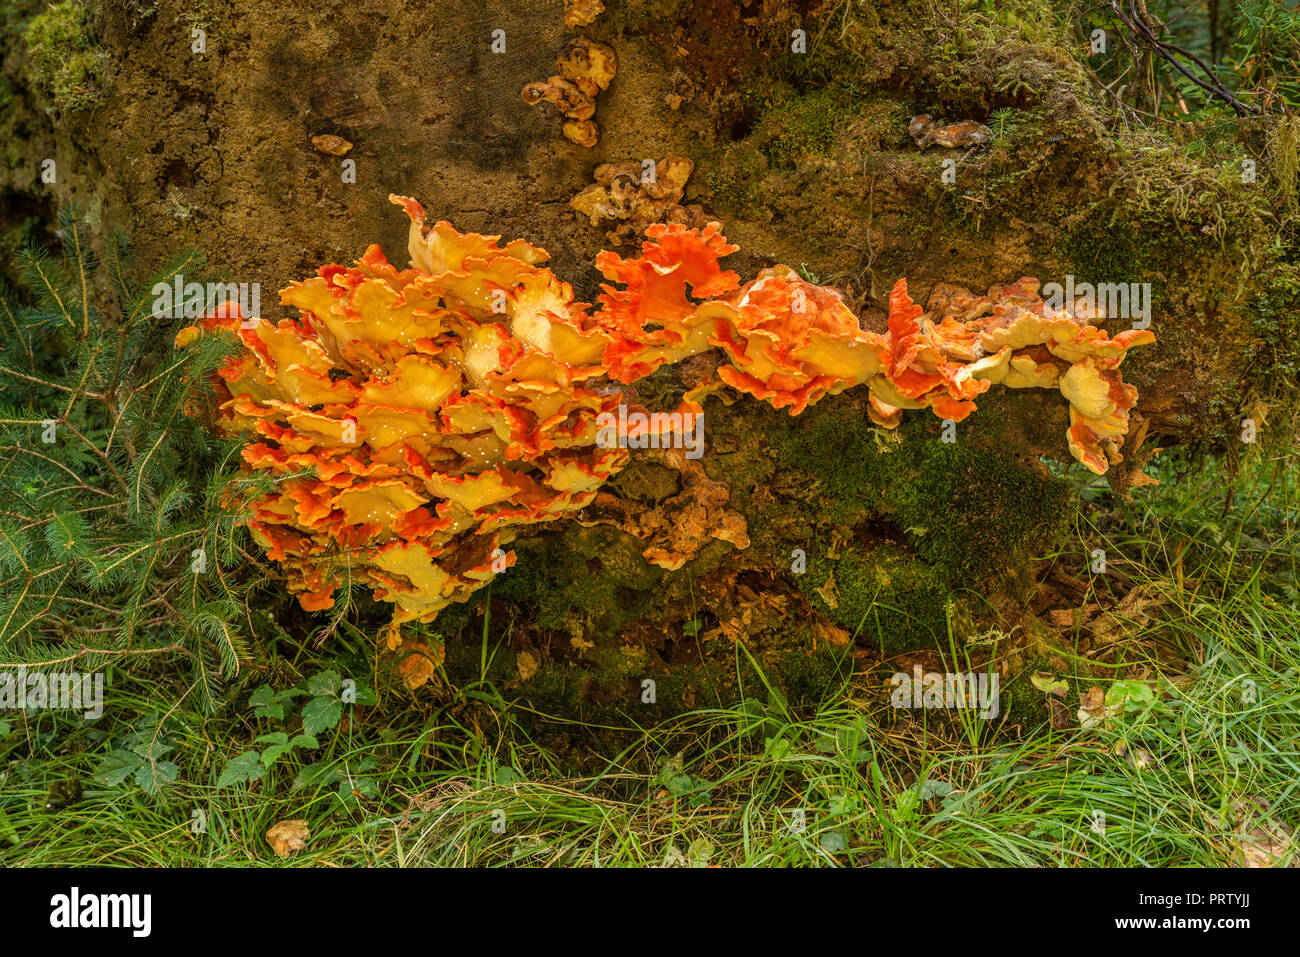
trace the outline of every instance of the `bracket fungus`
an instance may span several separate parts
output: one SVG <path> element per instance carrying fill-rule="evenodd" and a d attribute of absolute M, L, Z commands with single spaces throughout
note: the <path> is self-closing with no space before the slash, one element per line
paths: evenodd
<path fill-rule="evenodd" d="M 821 397 L 863 384 L 868 387 L 871 419 L 883 428 L 897 427 L 903 410 L 928 408 L 939 418 L 961 422 L 976 409 L 976 398 L 993 386 L 1058 388 L 1070 403 L 1071 424 L 1067 438 L 1071 454 L 1096 474 L 1121 461 L 1118 440 L 1125 435 L 1137 390 L 1123 383 L 1117 370 L 1130 347 L 1155 342 L 1151 330 L 1130 329 L 1111 337 L 1086 321 L 1094 315 L 1082 301 L 1053 309 L 1038 295 L 1039 281 L 1028 277 L 979 297 L 964 288 L 938 283 L 925 310 L 911 300 L 904 278 L 890 291 L 887 330 L 880 334 L 864 330 L 835 290 L 808 282 L 784 265 L 765 270 L 753 281 L 739 287 L 735 273 L 722 271 L 717 260 L 737 248 L 726 243 L 716 223 L 697 231 L 674 225 L 651 226 L 639 259 L 627 260 L 605 251 L 596 260 L 606 277 L 626 285 L 622 291 L 608 286 L 601 298 L 613 340 L 604 358 L 611 377 L 629 383 L 661 366 L 716 347 L 727 357 L 715 373 L 719 382 L 796 414 Z M 718 385 L 705 382 L 686 395 L 693 402 Z"/>
<path fill-rule="evenodd" d="M 251 504 L 246 523 L 306 610 L 329 609 L 338 586 L 358 580 L 395 607 L 394 622 L 431 621 L 449 602 L 462 601 L 515 561 L 507 547 L 523 527 L 570 517 L 597 501 L 613 523 L 650 541 L 646 559 L 674 569 L 711 537 L 747 547 L 743 517 L 724 508 L 729 492 L 678 452 L 665 453 L 690 487 L 677 507 L 693 516 L 683 528 L 633 514 L 600 490 L 629 460 L 629 448 L 668 448 L 689 412 L 698 413 L 704 395 L 727 386 L 797 415 L 822 397 L 865 385 L 873 422 L 896 428 L 904 410 L 928 408 L 942 419 L 964 420 L 990 386 L 1058 388 L 1070 404 L 1069 450 L 1096 474 L 1115 462 L 1138 393 L 1117 371 L 1128 349 L 1155 340 L 1148 330 L 1130 330 L 1109 338 L 1081 307 L 1048 308 L 1031 278 L 980 295 L 939 283 L 923 311 L 900 279 L 890 294 L 887 331 L 867 331 L 834 289 L 806 281 L 784 265 L 767 269 L 746 284 L 719 262 L 734 251 L 718 225 L 653 224 L 635 259 L 602 251 L 595 263 L 607 279 L 597 309 L 575 301 L 572 288 L 543 266 L 547 252 L 522 241 L 458 232 L 446 222 L 430 223 L 416 200 L 391 196 L 408 213 L 410 268 L 399 270 L 372 244 L 353 268 L 330 264 L 281 292 L 281 302 L 302 314 L 279 322 L 244 318 L 231 303 L 177 335 L 178 347 L 205 333 L 233 338 L 241 346 L 217 373 L 218 429 L 245 437 L 244 466 L 277 480 Z M 624 421 L 628 397 L 620 387 L 694 356 L 703 370 L 675 413 L 639 416 L 638 433 L 601 438 L 608 421 Z"/>
<path fill-rule="evenodd" d="M 591 24 L 605 11 L 603 0 L 567 0 L 565 12 L 565 25 L 570 29 Z"/>
<path fill-rule="evenodd" d="M 934 144 L 948 149 L 983 145 L 992 138 L 992 132 L 988 127 L 974 120 L 966 120 L 941 126 L 936 124 L 928 113 L 912 117 L 909 126 L 909 133 L 919 147 L 924 148 Z"/>
<path fill-rule="evenodd" d="M 594 172 L 595 183 L 585 188 L 570 200 L 570 207 L 590 219 L 591 225 L 614 224 L 604 235 L 614 245 L 634 245 L 650 225 L 656 223 L 677 223 L 692 227 L 702 227 L 708 223 L 702 208 L 696 205 L 685 206 L 681 204 L 685 187 L 694 169 L 694 163 L 686 157 L 669 155 L 657 163 L 630 161 L 602 164 Z"/>
<path fill-rule="evenodd" d="M 595 146 L 600 135 L 594 121 L 597 95 L 611 84 L 617 69 L 617 55 L 609 46 L 581 37 L 568 45 L 557 58 L 557 73 L 543 82 L 528 83 L 522 90 L 522 99 L 530 106 L 546 101 L 554 105 L 565 119 L 562 129 L 563 135 L 573 143 L 588 148 Z"/>
<path fill-rule="evenodd" d="M 604 480 L 627 463 L 627 449 L 596 446 L 596 416 L 619 406 L 619 394 L 591 388 L 607 338 L 573 301 L 571 287 L 540 266 L 546 252 L 521 241 L 500 245 L 495 237 L 458 233 L 446 223 L 427 224 L 418 202 L 395 197 L 411 217 L 409 270 L 398 270 L 372 245 L 354 267 L 324 266 L 316 277 L 282 290 L 281 302 L 299 309 L 303 317 L 279 322 L 210 317 L 203 326 L 238 339 L 246 349 L 220 371 L 225 400 L 219 408 L 219 427 L 250 438 L 242 454 L 247 467 L 284 477 L 274 490 L 254 503 L 249 526 L 270 557 L 280 563 L 305 609 L 327 608 L 346 577 L 361 581 L 397 608 L 394 621 L 431 620 L 449 601 L 462 600 L 514 561 L 504 548 L 521 525 L 552 521 L 589 503 Z"/>
<path fill-rule="evenodd" d="M 340 136 L 329 134 L 311 136 L 311 144 L 319 151 L 329 155 L 341 157 L 346 155 L 353 147 L 353 143 Z"/>
<path fill-rule="evenodd" d="M 725 541 L 742 550 L 749 547 L 748 527 L 743 515 L 729 507 L 730 489 L 725 483 L 710 479 L 699 460 L 692 460 L 678 447 L 648 451 L 646 458 L 676 472 L 681 490 L 652 509 L 638 508 L 631 502 L 606 491 L 599 492 L 591 506 L 574 518 L 577 523 L 586 526 L 601 524 L 613 525 L 645 544 L 642 555 L 648 563 L 669 570 L 677 570 L 694 558 L 709 540 Z"/>

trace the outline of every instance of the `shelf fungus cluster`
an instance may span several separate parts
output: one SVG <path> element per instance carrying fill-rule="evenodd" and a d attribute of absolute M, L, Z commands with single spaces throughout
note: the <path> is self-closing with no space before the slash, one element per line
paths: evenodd
<path fill-rule="evenodd" d="M 909 341 L 920 344 L 919 361 L 932 364 L 945 382 L 948 374 L 935 359 L 941 355 L 949 362 L 967 362 L 980 381 L 1009 388 L 1058 388 L 1070 405 L 1070 425 L 1066 436 L 1071 455 L 1096 474 L 1104 474 L 1110 465 L 1122 462 L 1120 450 L 1138 394 L 1136 388 L 1123 382 L 1119 368 L 1130 348 L 1155 342 L 1152 330 L 1130 328 L 1110 337 L 1090 320 L 1107 318 L 1087 299 L 1055 305 L 1039 296 L 1040 285 L 1037 279 L 1023 278 L 1010 285 L 990 288 L 985 296 L 977 297 L 964 288 L 939 284 L 932 293 L 925 314 L 906 297 L 906 284 L 900 283 L 891 297 L 891 332 L 897 314 L 917 315 L 917 329 Z M 959 415 L 950 416 L 958 420 L 975 409 L 973 403 Z"/>
<path fill-rule="evenodd" d="M 570 29 L 590 25 L 605 11 L 603 0 L 567 0 L 565 12 L 565 25 Z"/>
<path fill-rule="evenodd" d="M 589 219 L 592 226 L 607 225 L 605 236 L 612 244 L 625 246 L 637 243 L 650 225 L 657 223 L 676 223 L 692 227 L 703 227 L 708 221 L 700 205 L 681 205 L 685 187 L 694 169 L 694 163 L 686 157 L 670 155 L 654 164 L 651 160 L 601 164 L 594 171 L 595 182 L 569 200 L 572 208 Z"/>
<path fill-rule="evenodd" d="M 419 203 L 395 196 L 411 217 L 411 268 L 398 270 L 372 245 L 355 267 L 324 266 L 316 277 L 283 290 L 280 299 L 303 315 L 276 323 L 232 317 L 203 320 L 208 330 L 236 337 L 244 347 L 219 373 L 225 398 L 218 412 L 221 429 L 250 437 L 242 457 L 249 468 L 282 476 L 274 491 L 255 501 L 249 526 L 307 610 L 328 608 L 344 579 L 359 580 L 397 608 L 393 621 L 430 620 L 451 601 L 462 600 L 514 561 L 505 548 L 519 526 L 550 521 L 588 504 L 606 478 L 627 463 L 626 448 L 596 446 L 597 417 L 620 403 L 617 391 L 593 389 L 606 339 L 572 299 L 572 289 L 543 267 L 545 252 L 519 240 L 501 246 L 495 237 L 460 234 L 446 224 L 427 225 Z M 182 346 L 201 331 L 193 326 L 179 334 Z"/>
<path fill-rule="evenodd" d="M 809 283 L 785 265 L 766 269 L 746 285 L 718 265 L 719 258 L 734 251 L 712 224 L 700 231 L 674 225 L 652 226 L 641 257 L 629 261 L 605 251 L 596 260 L 605 277 L 626 285 L 622 291 L 606 287 L 604 323 L 616 336 L 604 359 L 610 376 L 626 383 L 707 349 L 721 349 L 727 360 L 718 366 L 715 380 L 699 385 L 686 395 L 691 403 L 723 384 L 797 414 L 822 397 L 865 384 L 872 421 L 881 427 L 896 428 L 904 410 L 929 408 L 938 418 L 961 422 L 976 409 L 975 399 L 996 384 L 1012 388 L 1058 388 L 1070 404 L 1069 448 L 1073 456 L 1098 475 L 1122 459 L 1119 450 L 1138 391 L 1123 382 L 1118 369 L 1130 347 L 1155 342 L 1151 330 L 1129 329 L 1111 337 L 1088 320 L 1101 317 L 1083 300 L 1054 307 L 1039 296 L 1039 281 L 1027 277 L 978 297 L 961 287 L 938 283 L 925 310 L 911 300 L 904 279 L 890 293 L 887 330 L 881 334 L 865 330 L 834 289 Z"/>
<path fill-rule="evenodd" d="M 616 72 L 618 59 L 612 47 L 580 37 L 568 45 L 557 58 L 557 73 L 545 81 L 526 84 L 521 95 L 526 104 L 535 105 L 544 101 L 553 105 L 565 119 L 561 130 L 565 138 L 582 147 L 594 147 L 598 141 L 599 132 L 594 119 L 598 94 L 608 88 Z"/>
<path fill-rule="evenodd" d="M 281 301 L 302 314 L 276 323 L 243 317 L 229 304 L 177 336 L 182 347 L 203 333 L 231 337 L 241 345 L 218 373 L 218 428 L 247 438 L 242 455 L 247 468 L 277 479 L 250 507 L 248 526 L 307 610 L 327 609 L 345 581 L 361 582 L 395 607 L 394 622 L 431 621 L 449 602 L 462 601 L 515 561 L 506 547 L 525 526 L 571 517 L 594 502 L 608 479 L 629 463 L 629 447 L 680 448 L 675 435 L 709 392 L 730 387 L 797 414 L 826 395 L 865 384 L 874 422 L 897 427 L 903 410 L 928 408 L 943 419 L 963 420 L 990 386 L 1059 388 L 1071 404 L 1070 450 L 1098 474 L 1115 460 L 1137 392 L 1117 372 L 1128 348 L 1154 339 L 1146 330 L 1106 337 L 1083 308 L 1050 309 L 1029 278 L 979 297 L 955 286 L 937 286 L 926 310 L 913 303 L 902 280 L 892 291 L 887 331 L 866 331 L 837 293 L 778 265 L 745 284 L 719 261 L 733 251 L 714 222 L 700 228 L 657 223 L 634 259 L 603 251 L 595 263 L 608 280 L 596 308 L 574 301 L 572 288 L 543 266 L 548 254 L 524 241 L 460 233 L 444 222 L 429 225 L 419 202 L 394 196 L 410 217 L 410 267 L 399 271 L 373 244 L 352 268 L 331 264 L 281 292 Z M 707 352 L 715 354 L 676 411 L 639 418 L 638 435 L 601 436 L 629 402 L 622 388 L 661 368 Z M 709 534 L 744 548 L 743 518 L 725 513 L 725 488 L 702 480 L 701 522 L 718 524 Z M 659 529 L 646 558 L 671 569 L 685 560 L 669 529 Z M 642 524 L 615 508 L 622 526 Z"/>

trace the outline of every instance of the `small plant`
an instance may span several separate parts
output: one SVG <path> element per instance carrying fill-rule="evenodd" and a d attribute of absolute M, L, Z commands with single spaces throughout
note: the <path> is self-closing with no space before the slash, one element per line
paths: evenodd
<path fill-rule="evenodd" d="M 150 796 L 156 796 L 168 785 L 176 781 L 179 771 L 178 765 L 165 757 L 175 749 L 175 745 L 165 728 L 165 721 L 155 716 L 140 722 L 119 740 L 112 742 L 113 746 L 92 773 L 92 780 L 109 787 L 115 787 L 129 780 Z"/>
<path fill-rule="evenodd" d="M 1013 135 L 1022 118 L 1014 108 L 1003 107 L 994 110 L 990 115 L 988 124 L 993 131 L 996 143 L 1002 144 Z"/>
<path fill-rule="evenodd" d="M 345 680 L 331 668 L 311 677 L 304 688 L 292 687 L 277 691 L 267 685 L 259 686 L 248 699 L 255 716 L 278 728 L 261 733 L 252 741 L 265 747 L 245 751 L 227 762 L 218 776 L 216 786 L 221 788 L 260 781 L 282 759 L 298 757 L 298 752 L 318 752 L 324 746 L 319 736 L 339 728 L 345 705 L 374 705 L 376 701 L 373 691 L 367 686 L 350 679 Z M 379 765 L 379 760 L 371 756 L 348 760 L 327 750 L 315 761 L 300 768 L 292 783 L 290 790 L 334 788 L 343 807 L 353 807 L 359 797 L 378 798 L 377 785 L 367 774 Z M 300 723 L 291 728 L 294 700 L 308 698 L 297 716 Z"/>
<path fill-rule="evenodd" d="M 243 627 L 246 585 L 235 572 L 244 559 L 242 533 L 237 526 L 236 451 L 183 412 L 192 388 L 206 381 L 230 350 L 216 339 L 176 356 L 165 350 L 173 320 L 153 315 L 152 282 L 141 287 L 130 280 L 131 264 L 124 241 L 109 241 L 102 265 L 91 255 L 92 239 L 86 223 L 69 212 L 60 218 L 63 257 L 31 247 L 17 257 L 23 288 L 0 291 L 0 321 L 6 329 L 0 349 L 0 659 L 0 667 L 97 668 L 111 662 L 187 659 L 193 668 L 193 688 L 209 708 L 217 701 L 222 680 L 234 674 L 247 655 Z M 181 255 L 157 278 L 163 283 L 199 268 L 198 256 Z M 265 478 L 243 479 L 245 487 L 265 484 Z"/>

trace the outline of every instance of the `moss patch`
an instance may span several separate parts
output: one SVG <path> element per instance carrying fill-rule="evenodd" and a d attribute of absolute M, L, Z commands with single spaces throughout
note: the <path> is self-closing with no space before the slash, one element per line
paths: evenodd
<path fill-rule="evenodd" d="M 844 97 L 833 90 L 823 88 L 800 96 L 789 90 L 778 90 L 767 107 L 755 131 L 757 145 L 764 150 L 773 166 L 779 169 L 793 167 L 808 157 L 825 153 L 835 141 L 837 119 L 844 108 Z"/>
<path fill-rule="evenodd" d="M 975 422 L 986 410 L 977 411 L 969 422 L 972 435 L 950 445 L 940 440 L 934 422 L 918 411 L 894 435 L 872 426 L 856 408 L 844 407 L 814 416 L 778 450 L 784 466 L 808 474 L 810 499 L 824 503 L 823 519 L 832 524 L 854 524 L 871 517 L 889 519 L 915 553 L 955 587 L 989 580 L 1023 565 L 1033 553 L 1051 545 L 1063 529 L 1072 508 L 1066 484 L 999 451 L 976 445 L 980 435 L 975 426 L 996 433 L 994 421 Z"/>
<path fill-rule="evenodd" d="M 91 109 L 99 103 L 102 95 L 105 54 L 92 35 L 84 6 L 77 0 L 63 0 L 29 19 L 24 32 L 27 60 L 27 80 L 31 87 L 46 97 L 53 112 L 62 115 L 71 115 Z"/>
<path fill-rule="evenodd" d="M 878 545 L 867 550 L 854 546 L 830 560 L 823 552 L 810 555 L 808 573 L 800 578 L 800 584 L 813 605 L 868 646 L 876 646 L 884 657 L 940 644 L 946 634 L 946 609 L 950 589 L 940 572 L 898 546 Z"/>
<path fill-rule="evenodd" d="M 645 613 L 644 603 L 631 598 L 636 592 L 650 589 L 664 573 L 644 560 L 635 541 L 605 526 L 544 535 L 515 543 L 516 564 L 494 582 L 494 596 L 502 601 L 519 603 L 528 609 L 529 621 L 534 627 L 576 635 L 613 634 Z"/>

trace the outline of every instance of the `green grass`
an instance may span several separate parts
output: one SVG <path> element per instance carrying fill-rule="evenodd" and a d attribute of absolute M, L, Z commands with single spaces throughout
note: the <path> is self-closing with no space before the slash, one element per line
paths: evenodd
<path fill-rule="evenodd" d="M 1064 705 L 1072 716 L 1086 688 L 1139 678 L 1155 691 L 1152 700 L 1120 709 L 1103 728 L 1056 730 L 1004 689 L 1004 715 L 986 723 L 960 712 L 895 711 L 888 705 L 887 668 L 857 673 L 814 708 L 795 710 L 763 682 L 742 688 L 735 707 L 697 710 L 653 728 L 590 729 L 532 713 L 481 680 L 412 695 L 372 669 L 363 635 L 345 625 L 329 659 L 307 646 L 287 647 L 248 678 L 225 711 L 204 715 L 180 677 L 117 671 L 102 721 L 84 725 L 57 712 L 5 712 L 0 734 L 0 864 L 13 865 L 224 866 L 228 865 L 977 866 L 1224 866 L 1271 852 L 1282 865 L 1296 857 L 1289 833 L 1300 824 L 1300 618 L 1294 525 L 1300 500 L 1295 459 L 1253 448 L 1234 477 L 1218 466 L 1178 477 L 1177 461 L 1157 470 L 1166 483 L 1118 504 L 1097 482 L 1076 482 L 1082 505 L 1062 565 L 1075 576 L 1093 547 L 1107 550 L 1108 576 L 1090 581 L 1086 599 L 1117 610 L 1109 640 L 1088 645 L 1066 627 L 1052 637 L 1052 670 L 1070 686 Z M 277 761 L 256 782 L 216 786 L 223 768 L 263 735 L 300 732 L 297 715 L 330 668 L 376 687 L 375 705 L 343 705 L 341 720 Z M 176 763 L 175 779 L 150 795 L 131 778 L 111 788 L 95 779 L 108 753 L 144 739 L 156 742 L 157 759 Z M 307 850 L 281 861 L 263 836 L 273 823 L 299 817 L 311 824 Z M 258 715 L 248 698 L 261 684 L 314 690 L 291 700 L 283 718 Z M 1146 596 L 1145 615 L 1107 597 L 1112 586 Z M 553 730 L 581 743 L 584 761 L 555 748 Z M 304 769 L 326 769 L 325 781 L 302 783 Z M 204 834 L 191 833 L 195 810 L 207 816 Z M 484 651 L 500 641 L 488 623 Z M 1098 811 L 1105 814 L 1105 834 L 1093 828 Z M 962 671 L 962 647 L 947 656 Z"/>

